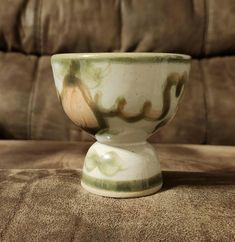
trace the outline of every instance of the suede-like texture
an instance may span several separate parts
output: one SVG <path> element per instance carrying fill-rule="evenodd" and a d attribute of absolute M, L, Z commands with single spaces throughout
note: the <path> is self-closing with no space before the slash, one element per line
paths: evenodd
<path fill-rule="evenodd" d="M 168 52 L 172 52 L 187 53 L 194 56 L 203 55 L 203 41 L 204 31 L 205 13 L 203 1 L 198 1 L 178 0 L 173 8 L 171 0 L 158 0 L 160 1 L 150 0 L 141 2 L 137 0 L 123 0 L 122 3 L 122 40 L 121 51 L 145 51 Z"/>
<path fill-rule="evenodd" d="M 90 52 L 111 51 L 119 49 L 120 35 L 120 5 L 119 1 L 111 0 L 96 0 L 95 2 L 91 0 L 81 1 L 77 1 L 65 0 L 61 1 L 53 0 L 48 1 L 38 0 L 22 0 L 18 1 L 1 1 L 0 16 L 0 50 L 9 51 L 14 50 L 30 54 L 52 54 L 58 52 Z"/>
<path fill-rule="evenodd" d="M 9 51 L 13 50 L 31 54 L 52 54 L 58 52 L 98 52 L 122 50 L 127 51 L 159 51 L 188 53 L 194 56 L 205 56 L 227 54 L 235 53 L 234 29 L 233 27 L 235 12 L 235 2 L 232 0 L 177 0 L 177 4 L 172 4 L 171 0 L 148 0 L 147 2 L 134 0 L 102 0 L 90 1 L 52 0 L 48 1 L 38 0 L 20 0 L 16 1 L 2 1 L 0 11 L 0 50 Z"/>
<path fill-rule="evenodd" d="M 88 142 L 73 142 L 39 141 L 0 141 L 0 169 L 62 169 L 64 168 L 69 169 L 74 168 L 82 169 L 84 156 L 88 150 L 92 143 Z M 202 172 L 235 172 L 235 164 L 234 160 L 235 154 L 235 148 L 230 146 L 191 145 L 175 144 L 152 144 L 156 149 L 163 170 L 184 171 L 184 170 Z"/>
<path fill-rule="evenodd" d="M 233 241 L 235 237 L 235 164 L 234 160 L 235 152 L 235 147 L 188 145 L 158 145 L 157 148 L 163 171 L 164 186 L 161 192 L 147 197 L 135 199 L 119 199 L 105 198 L 93 195 L 83 190 L 80 184 L 81 168 L 85 153 L 90 144 L 80 143 L 19 141 L 2 141 L 0 144 L 1 168 L 8 168 L 0 170 L 0 241 L 126 241 Z M 39 169 L 25 169 L 27 168 L 41 168 Z"/>
<path fill-rule="evenodd" d="M 6 54 L 4 53 L 0 53 L 0 139 L 25 139 L 29 138 L 28 133 L 30 113 L 31 97 L 33 90 L 33 81 L 37 71 L 36 72 L 37 58 L 34 56 L 26 56 L 21 54 L 11 53 Z"/>
<path fill-rule="evenodd" d="M 203 80 L 205 84 L 205 102 L 207 113 L 206 136 L 206 143 L 213 144 L 235 145 L 235 135 L 234 131 L 235 125 L 235 71 L 235 57 L 218 58 L 220 57 L 202 61 L 201 65 L 203 72 Z"/>
<path fill-rule="evenodd" d="M 7 49 L 10 50 L 14 49 L 19 50 L 23 50 L 21 45 L 22 41 L 20 33 L 20 28 L 22 28 L 20 25 L 22 22 L 18 20 L 22 20 L 21 15 L 23 11 L 21 10 L 25 7 L 27 2 L 24 0 L 20 0 L 18 1 L 1 1 L 0 16 L 0 50 L 2 50 L 6 51 Z M 34 21 L 34 18 L 30 18 L 29 20 L 31 20 L 31 25 Z M 23 32 L 26 32 L 27 27 Z M 32 39 L 34 39 L 32 37 L 31 42 L 32 43 L 33 43 Z M 32 14 L 34 15 L 33 11 Z M 27 26 L 26 24 L 25 27 Z"/>
<path fill-rule="evenodd" d="M 235 2 L 232 0 L 226 0 L 222 1 L 218 0 L 207 0 L 209 1 L 204 1 L 207 19 L 205 20 L 204 47 L 204 51 L 206 55 L 229 55 L 234 54 L 235 46 L 235 30 L 234 26 L 235 18 Z"/>

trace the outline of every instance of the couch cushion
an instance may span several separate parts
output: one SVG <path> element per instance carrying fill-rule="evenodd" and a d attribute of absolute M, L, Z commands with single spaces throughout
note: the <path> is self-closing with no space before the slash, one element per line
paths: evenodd
<path fill-rule="evenodd" d="M 119 199 L 105 198 L 93 195 L 83 190 L 80 184 L 82 162 L 84 155 L 90 144 L 81 143 L 20 141 L 0 141 L 0 167 L 5 169 L 0 169 L 0 237 L 2 241 L 120 241 L 192 241 L 233 241 L 235 236 L 234 204 L 235 194 L 235 164 L 234 160 L 235 152 L 235 147 L 188 145 L 156 145 L 163 169 L 164 185 L 162 191 L 154 195 L 136 199 Z"/>
<path fill-rule="evenodd" d="M 235 57 L 226 57 L 222 58 L 218 57 L 219 58 L 214 58 L 206 59 L 201 62 L 203 82 L 204 82 L 205 98 L 205 104 L 207 112 L 206 117 L 206 132 L 205 143 L 214 144 L 221 144 L 228 145 L 235 144 L 235 125 L 235 96 L 234 98 L 235 92 Z"/>
<path fill-rule="evenodd" d="M 52 54 L 58 52 L 91 52 L 123 50 L 128 51 L 160 51 L 189 53 L 194 56 L 208 56 L 235 53 L 235 44 L 234 37 L 235 31 L 233 27 L 235 15 L 235 2 L 232 0 L 217 1 L 205 0 L 180 0 L 173 6 L 171 0 L 148 0 L 148 2 L 141 2 L 134 0 L 113 0 L 81 1 L 63 0 L 59 1 L 55 0 L 46 1 L 38 0 L 19 0 L 17 1 L 6 1 L 2 2 L 0 12 L 0 50 L 9 51 L 18 51 L 30 54 Z"/>
<path fill-rule="evenodd" d="M 61 1 L 51 0 L 53 1 L 31 0 L 21 0 L 16 2 L 12 1 L 8 2 L 3 2 L 0 11 L 0 50 L 15 51 L 31 54 L 51 54 L 57 52 L 76 52 L 99 51 L 109 51 L 117 49 L 119 44 L 120 23 L 119 4 L 115 1 L 106 0 L 92 1 L 71 1 L 65 0 Z"/>

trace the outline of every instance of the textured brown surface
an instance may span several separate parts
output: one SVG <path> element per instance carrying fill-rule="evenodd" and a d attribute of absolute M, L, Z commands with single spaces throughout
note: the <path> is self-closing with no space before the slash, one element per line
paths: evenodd
<path fill-rule="evenodd" d="M 28 119 L 30 115 L 29 110 L 29 106 L 31 102 L 30 97 L 32 90 L 32 79 L 36 72 L 36 57 L 32 56 L 25 56 L 21 54 L 11 54 L 13 53 L 6 54 L 0 53 L 0 128 L 1 138 L 11 138 L 9 139 L 18 138 L 27 138 L 28 123 Z"/>
<path fill-rule="evenodd" d="M 34 54 L 50 54 L 58 52 L 89 52 L 122 50 L 129 51 L 156 51 L 181 52 L 190 54 L 194 56 L 205 56 L 225 54 L 230 54 L 235 52 L 234 30 L 233 25 L 235 17 L 235 2 L 231 0 L 178 0 L 176 4 L 172 4 L 172 0 L 150 0 L 146 1 L 128 0 L 104 0 L 90 1 L 52 0 L 48 1 L 42 0 L 29 0 L 7 1 L 2 0 L 0 11 L 0 50 L 9 51 L 17 51 Z"/>
<path fill-rule="evenodd" d="M 145 51 L 172 52 L 187 53 L 194 56 L 203 55 L 204 30 L 205 18 L 205 11 L 203 1 L 198 1 L 178 0 L 176 4 L 172 7 L 172 0 L 161 0 L 157 1 L 153 0 L 147 1 L 127 0 L 122 1 L 122 30 L 121 49 L 124 51 Z"/>
<path fill-rule="evenodd" d="M 110 51 L 118 48 L 119 41 L 118 35 L 120 31 L 120 20 L 118 5 L 118 1 L 103 0 L 91 1 L 73 1 L 65 0 L 61 1 L 53 0 L 48 1 L 40 0 L 22 0 L 18 1 L 1 1 L 0 16 L 0 50 L 17 51 L 33 54 L 51 54 L 57 52 L 76 52 L 97 51 Z M 103 29 L 107 30 L 104 37 Z"/>
<path fill-rule="evenodd" d="M 234 54 L 235 48 L 235 41 L 234 43 L 235 35 L 235 30 L 234 26 L 235 16 L 235 2 L 232 0 L 222 0 L 224 1 L 216 0 L 208 0 L 203 2 L 206 10 L 207 15 L 205 22 L 204 46 L 204 50 L 206 55 L 218 55 L 223 54 L 223 55 L 227 54 L 229 55 Z"/>
<path fill-rule="evenodd" d="M 88 150 L 92 143 L 90 142 L 73 142 L 39 141 L 0 141 L 0 169 L 60 169 L 64 168 L 69 169 L 76 168 L 80 169 L 82 168 L 84 156 Z M 234 159 L 235 155 L 235 148 L 230 146 L 191 145 L 173 144 L 153 144 L 157 151 L 161 164 L 163 170 L 184 171 L 184 170 L 202 172 L 235 172 L 235 163 Z"/>
<path fill-rule="evenodd" d="M 205 85 L 205 90 L 206 94 L 205 99 L 205 103 L 207 111 L 207 122 L 206 143 L 215 144 L 225 144 L 223 145 L 235 144 L 235 136 L 233 132 L 235 125 L 235 72 L 235 58 L 231 57 L 224 58 L 214 58 L 205 60 L 201 62 L 203 73 L 203 77 Z"/>
<path fill-rule="evenodd" d="M 5 169 L 0 170 L 0 241 L 151 241 L 235 241 L 235 164 L 234 160 L 235 152 L 235 147 L 188 145 L 158 145 L 157 150 L 163 167 L 164 185 L 162 191 L 154 195 L 137 199 L 115 199 L 99 197 L 88 193 L 81 188 L 80 183 L 82 161 L 85 153 L 90 144 L 84 143 L 17 141 L 1 141 L 0 146 L 0 167 Z M 39 169 L 26 169 L 28 168 L 41 168 Z"/>

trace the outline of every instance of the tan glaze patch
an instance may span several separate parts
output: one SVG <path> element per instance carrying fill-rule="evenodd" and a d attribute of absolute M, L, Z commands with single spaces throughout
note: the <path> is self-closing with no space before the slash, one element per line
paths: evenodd
<path fill-rule="evenodd" d="M 150 121 L 161 121 L 155 128 L 154 131 L 155 131 L 166 123 L 171 117 L 168 116 L 170 110 L 171 100 L 171 90 L 174 85 L 175 87 L 175 97 L 178 98 L 181 94 L 188 74 L 185 71 L 182 76 L 178 73 L 173 73 L 168 76 L 163 93 L 163 107 L 161 113 L 158 112 L 152 108 L 152 104 L 149 100 L 145 101 L 139 113 L 131 113 L 125 112 L 124 108 L 127 103 L 126 99 L 123 97 L 118 97 L 115 103 L 111 108 L 107 109 L 104 108 L 101 102 L 102 93 L 97 93 L 94 98 L 94 102 L 91 96 L 89 90 L 83 82 L 77 77 L 77 73 L 80 72 L 80 65 L 79 61 L 71 61 L 68 73 L 64 78 L 63 89 L 61 96 L 61 102 L 64 110 L 73 122 L 87 131 L 95 135 L 97 132 L 108 128 L 108 124 L 105 122 L 104 117 L 118 117 L 128 122 L 136 122 L 143 119 Z"/>
<path fill-rule="evenodd" d="M 101 129 L 107 128 L 105 122 L 101 116 L 100 112 L 97 109 L 92 99 L 88 89 L 76 75 L 80 68 L 79 62 L 71 61 L 71 63 L 67 74 L 64 79 L 63 86 L 63 90 L 61 96 L 61 102 L 64 110 L 71 120 L 77 125 L 81 127 L 85 130 L 93 134 L 95 134 Z"/>

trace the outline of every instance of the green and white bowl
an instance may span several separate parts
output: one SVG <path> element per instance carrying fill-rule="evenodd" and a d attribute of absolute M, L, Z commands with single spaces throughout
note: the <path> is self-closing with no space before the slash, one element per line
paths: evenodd
<path fill-rule="evenodd" d="M 145 140 L 174 117 L 179 101 L 182 95 L 185 83 L 189 74 L 191 56 L 176 54 L 150 53 L 94 53 L 92 54 L 59 54 L 52 56 L 52 66 L 56 88 L 64 111 L 75 124 L 95 137 L 98 141 L 91 146 L 86 156 L 83 170 L 82 185 L 86 190 L 99 195 L 114 197 L 132 197 L 148 195 L 158 191 L 162 185 L 162 179 L 159 161 L 156 156 L 155 149 Z"/>

